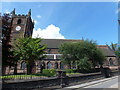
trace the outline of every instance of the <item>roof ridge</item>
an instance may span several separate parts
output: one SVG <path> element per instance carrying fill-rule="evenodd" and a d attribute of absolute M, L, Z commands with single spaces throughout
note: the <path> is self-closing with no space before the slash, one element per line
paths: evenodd
<path fill-rule="evenodd" d="M 75 40 L 76 41 L 81 39 L 42 39 L 45 40 Z"/>

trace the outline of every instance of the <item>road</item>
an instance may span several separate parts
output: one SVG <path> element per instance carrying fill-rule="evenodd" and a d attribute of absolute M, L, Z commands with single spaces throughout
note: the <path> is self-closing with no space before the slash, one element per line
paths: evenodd
<path fill-rule="evenodd" d="M 118 88 L 119 85 L 120 87 L 120 76 L 118 77 L 119 76 L 114 76 L 116 77 L 106 78 L 104 79 L 91 82 L 78 85 L 70 86 L 71 87 L 66 87 L 67 90 L 69 88 L 70 90 L 70 88 L 75 90 L 76 89 L 77 90 L 81 88 L 114 88 Z M 118 81 L 118 79 L 119 79 L 119 80 Z M 84 90 L 85 89 L 83 89 L 83 90 Z M 119 90 L 120 90 L 120 89 L 119 89 Z"/>

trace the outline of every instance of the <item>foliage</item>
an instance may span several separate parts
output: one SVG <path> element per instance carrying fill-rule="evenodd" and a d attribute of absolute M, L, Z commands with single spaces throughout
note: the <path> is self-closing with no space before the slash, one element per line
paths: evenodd
<path fill-rule="evenodd" d="M 110 45 L 112 49 L 112 51 L 113 49 L 115 53 L 120 59 L 120 47 L 117 47 L 117 44 L 110 43 L 112 44 Z"/>
<path fill-rule="evenodd" d="M 11 50 L 12 45 L 11 45 L 10 41 L 11 42 L 10 40 L 11 28 L 10 29 L 11 25 L 11 15 L 9 14 L 2 14 L 4 15 L 0 15 L 0 20 L 3 20 L 1 21 L 2 23 L 2 27 L 1 26 L 0 28 L 2 28 L 2 37 L 1 35 L 0 42 L 2 39 L 2 73 L 5 74 L 5 68 L 8 66 L 13 66 L 14 64 L 13 58 L 13 54 Z"/>
<path fill-rule="evenodd" d="M 65 69 L 66 73 L 75 73 L 76 71 L 76 69 L 66 69 L 66 71 Z"/>
<path fill-rule="evenodd" d="M 91 69 L 92 65 L 93 64 L 89 61 L 87 60 L 90 60 L 86 57 L 84 57 L 84 58 L 80 60 L 78 64 L 80 67 L 80 69 L 84 70 L 88 70 Z"/>
<path fill-rule="evenodd" d="M 43 69 L 43 71 L 42 75 L 45 76 L 49 76 L 47 77 L 54 76 L 56 75 L 56 70 L 54 69 Z"/>
<path fill-rule="evenodd" d="M 21 38 L 17 39 L 14 46 L 14 50 L 13 51 L 15 56 L 21 60 L 25 60 L 25 61 L 27 65 L 27 72 L 28 74 L 32 73 L 33 70 L 32 70 L 35 64 L 35 60 L 39 60 L 44 57 L 45 51 L 43 51 L 47 48 L 46 47 L 45 45 L 41 45 L 41 39 L 39 38 L 25 37 L 26 38 Z"/>
<path fill-rule="evenodd" d="M 112 49 L 115 53 L 117 57 L 118 63 L 119 65 L 120 63 L 120 47 L 118 46 L 117 45 L 117 44 L 110 43 L 112 44 L 110 45 Z"/>
<path fill-rule="evenodd" d="M 117 44 L 110 43 L 112 44 L 110 46 L 113 51 L 116 51 L 117 49 Z"/>
<path fill-rule="evenodd" d="M 10 49 L 11 49 L 10 41 L 10 37 L 11 29 L 9 28 L 10 26 L 10 22 L 7 21 L 10 19 L 11 19 L 10 16 L 10 14 L 3 14 L 2 19 L 2 57 L 3 63 L 2 61 L 4 67 L 5 66 L 9 66 L 10 62 L 10 57 L 11 53 Z"/>
<path fill-rule="evenodd" d="M 28 75 L 10 75 L 0 76 L 0 80 L 1 78 L 4 79 L 25 79 L 33 77 L 33 78 L 36 77 L 36 78 L 39 77 L 51 77 L 56 75 L 56 70 L 54 69 L 43 69 L 43 73 L 32 74 Z"/>
<path fill-rule="evenodd" d="M 90 66 L 94 66 L 94 67 L 99 64 L 101 64 L 102 66 L 104 59 L 105 61 L 105 57 L 102 53 L 101 50 L 97 48 L 96 42 L 92 41 L 84 40 L 86 41 L 74 42 L 69 42 L 62 44 L 59 48 L 60 53 L 64 55 L 62 55 L 62 60 L 68 64 L 70 65 L 73 60 L 73 62 L 77 61 L 78 62 L 77 65 L 78 63 L 78 68 L 82 67 L 80 66 L 82 63 L 85 64 L 85 62 L 89 64 Z M 86 66 L 85 66 L 85 67 L 89 68 Z M 88 61 L 87 59 L 88 57 Z M 84 66 L 83 64 L 82 66 Z"/>
<path fill-rule="evenodd" d="M 118 50 L 115 51 L 116 55 L 120 58 L 120 48 L 119 46 Z"/>

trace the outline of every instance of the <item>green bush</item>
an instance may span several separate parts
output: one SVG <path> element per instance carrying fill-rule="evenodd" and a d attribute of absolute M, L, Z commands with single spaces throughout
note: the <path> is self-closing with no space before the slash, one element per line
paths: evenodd
<path fill-rule="evenodd" d="M 43 69 L 43 71 L 42 75 L 45 76 L 50 76 L 48 77 L 52 76 L 55 76 L 56 74 L 56 70 L 54 69 Z"/>
<path fill-rule="evenodd" d="M 78 64 L 81 70 L 85 71 L 89 71 L 91 69 L 92 65 L 92 64 L 87 57 L 84 57 L 84 58 L 80 60 Z"/>

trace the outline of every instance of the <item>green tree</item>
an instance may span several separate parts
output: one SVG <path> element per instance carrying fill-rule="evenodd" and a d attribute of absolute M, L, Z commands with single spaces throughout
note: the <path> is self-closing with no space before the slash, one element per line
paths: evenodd
<path fill-rule="evenodd" d="M 62 62 L 68 65 L 69 68 L 71 68 L 71 62 L 76 62 L 74 61 L 78 60 L 76 54 L 77 47 L 74 45 L 77 43 L 65 43 L 61 44 L 61 46 L 59 47 L 59 51 L 62 55 Z"/>
<path fill-rule="evenodd" d="M 117 49 L 117 44 L 110 43 L 112 44 L 110 46 L 113 51 L 116 51 Z"/>
<path fill-rule="evenodd" d="M 119 68 L 120 70 L 120 47 L 118 47 L 118 49 L 114 52 L 116 53 L 118 62 Z"/>
<path fill-rule="evenodd" d="M 119 49 L 115 51 L 116 55 L 120 58 L 120 47 L 117 48 Z"/>
<path fill-rule="evenodd" d="M 92 64 L 89 60 L 89 58 L 85 57 L 83 59 L 79 60 L 78 65 L 79 65 L 81 70 L 90 70 L 92 66 Z"/>
<path fill-rule="evenodd" d="M 94 67 L 99 64 L 102 65 L 104 60 L 105 60 L 105 56 L 102 54 L 101 50 L 97 48 L 96 42 L 85 40 L 86 41 L 74 42 L 69 42 L 62 44 L 59 48 L 60 53 L 64 55 L 62 55 L 62 60 L 68 64 L 68 65 L 73 61 L 75 62 L 76 61 L 78 62 L 77 65 L 78 63 L 78 68 L 82 67 L 80 66 L 81 64 L 79 64 L 79 61 L 82 63 L 83 63 L 82 61 L 86 62 L 90 61 L 92 65 L 90 65 Z M 87 57 L 88 59 L 88 60 L 86 59 Z M 89 62 L 88 66 L 90 64 Z"/>
<path fill-rule="evenodd" d="M 39 38 L 25 37 L 26 38 L 21 38 L 17 39 L 15 43 L 13 53 L 14 51 L 14 56 L 21 60 L 25 60 L 27 67 L 27 74 L 29 74 L 36 73 L 34 72 L 35 68 L 35 60 L 39 60 L 43 58 L 45 56 L 42 54 L 45 54 L 45 51 L 44 51 L 46 48 L 46 46 L 41 44 L 41 39 Z"/>
<path fill-rule="evenodd" d="M 12 45 L 10 44 L 11 40 L 10 42 L 11 27 L 10 29 L 11 25 L 11 16 L 12 15 L 8 14 L 4 13 L 6 14 L 0 15 L 0 22 L 2 22 L 1 26 L 0 27 L 2 30 L 1 29 L 2 33 L 2 36 L 0 33 L 1 36 L 0 41 L 2 41 L 2 74 L 5 74 L 6 68 L 6 67 L 14 65 L 13 64 L 13 63 L 12 59 L 13 61 L 12 56 L 13 58 L 11 50 Z"/>
<path fill-rule="evenodd" d="M 120 47 L 117 46 L 119 45 L 111 43 L 110 48 L 111 46 L 111 49 L 115 52 L 118 62 L 117 60 L 119 66 L 120 64 Z"/>

